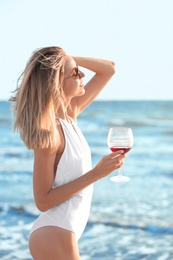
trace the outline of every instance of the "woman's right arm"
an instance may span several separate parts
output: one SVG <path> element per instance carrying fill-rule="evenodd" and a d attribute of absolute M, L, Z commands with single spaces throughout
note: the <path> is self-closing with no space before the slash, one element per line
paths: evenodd
<path fill-rule="evenodd" d="M 55 149 L 47 148 L 49 149 L 40 149 L 35 151 L 34 162 L 33 182 L 35 203 L 37 207 L 40 211 L 45 211 L 65 201 L 79 192 L 86 187 L 109 174 L 113 171 L 119 168 L 123 165 L 123 161 L 125 157 L 124 152 L 120 151 L 106 155 L 100 160 L 94 168 L 85 174 L 69 183 L 53 188 L 52 188 L 54 180 L 54 165 L 56 154 Z"/>

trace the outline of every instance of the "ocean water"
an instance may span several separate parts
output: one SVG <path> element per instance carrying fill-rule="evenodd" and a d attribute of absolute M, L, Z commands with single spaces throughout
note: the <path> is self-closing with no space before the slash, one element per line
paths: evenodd
<path fill-rule="evenodd" d="M 173 260 L 173 254 L 173 101 L 113 101 L 96 101 L 83 112 L 77 120 L 92 150 L 93 167 L 101 157 L 110 152 L 107 146 L 107 136 L 109 128 L 113 126 L 124 126 L 131 127 L 134 134 L 135 142 L 125 161 L 123 173 L 132 179 L 129 183 L 113 183 L 109 180 L 109 176 L 95 183 L 93 199 L 89 221 L 84 233 L 79 242 L 81 260 L 136 260 L 140 259 L 155 260 Z M 10 106 L 7 102 L 0 102 L 0 260 L 32 260 L 28 248 L 28 234 L 33 222 L 39 213 L 34 204 L 32 190 L 32 174 L 33 152 L 27 150 L 20 139 L 18 134 L 13 132 L 11 127 L 12 121 Z"/>

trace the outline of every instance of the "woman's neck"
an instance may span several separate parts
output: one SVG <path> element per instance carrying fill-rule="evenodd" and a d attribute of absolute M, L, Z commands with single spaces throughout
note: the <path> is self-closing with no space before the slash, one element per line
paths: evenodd
<path fill-rule="evenodd" d="M 67 121 L 68 123 L 69 121 L 69 117 L 67 111 L 68 110 L 59 110 L 58 113 L 58 117 L 62 118 L 62 119 Z"/>

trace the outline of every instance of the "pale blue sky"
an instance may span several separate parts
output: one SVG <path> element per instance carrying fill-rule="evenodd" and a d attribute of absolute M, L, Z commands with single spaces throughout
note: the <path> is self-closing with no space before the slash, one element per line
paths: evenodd
<path fill-rule="evenodd" d="M 33 50 L 40 47 L 55 45 L 63 47 L 68 54 L 72 55 L 97 57 L 115 61 L 117 68 L 116 74 L 110 82 L 105 90 L 99 95 L 98 99 L 111 99 L 115 100 L 126 99 L 173 99 L 173 8 L 173 0 L 167 0 L 72 0 L 0 0 L 0 30 L 1 34 L 0 47 L 1 52 L 0 67 L 1 74 L 0 93 L 0 99 L 8 99 L 11 91 L 15 88 L 17 79 Z M 86 80 L 92 75 L 86 71 L 87 76 Z"/>

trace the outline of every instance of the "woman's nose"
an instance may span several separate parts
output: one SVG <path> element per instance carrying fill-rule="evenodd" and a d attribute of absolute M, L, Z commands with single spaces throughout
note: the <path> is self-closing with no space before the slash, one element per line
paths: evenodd
<path fill-rule="evenodd" d="M 80 78 L 81 78 L 85 77 L 85 73 L 81 71 L 80 72 Z"/>

